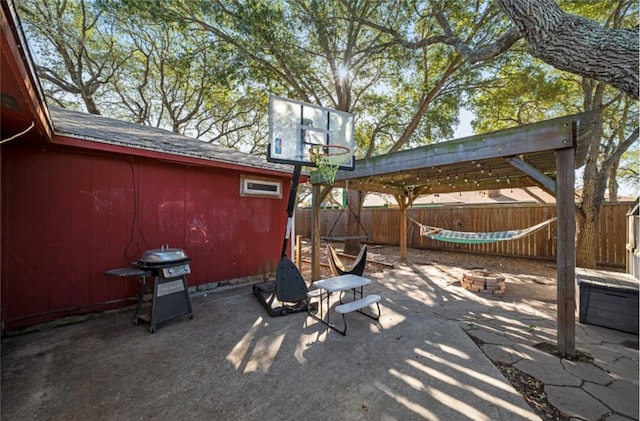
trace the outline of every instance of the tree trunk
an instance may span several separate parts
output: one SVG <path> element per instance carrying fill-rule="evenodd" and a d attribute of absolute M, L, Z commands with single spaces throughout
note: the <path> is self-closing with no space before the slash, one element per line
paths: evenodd
<path fill-rule="evenodd" d="M 609 170 L 608 184 L 609 198 L 609 202 L 616 203 L 618 200 L 618 190 L 619 186 L 617 180 L 617 174 L 619 166 L 619 160 L 614 162 Z"/>
<path fill-rule="evenodd" d="M 576 266 L 584 268 L 588 268 L 595 269 L 597 265 L 596 252 L 595 246 L 596 242 L 596 227 L 599 211 L 593 203 L 583 201 L 582 206 L 583 218 L 579 218 L 579 224 L 576 245 Z"/>
<path fill-rule="evenodd" d="M 600 208 L 599 203 L 602 199 L 597 195 L 599 174 L 595 155 L 597 154 L 598 146 L 596 141 L 591 146 L 587 162 L 584 169 L 583 180 L 582 200 L 580 205 L 582 218 L 579 221 L 576 243 L 576 262 L 577 266 L 585 268 L 596 268 L 596 254 L 595 245 L 596 225 Z M 596 133 L 595 139 L 600 139 Z"/>
<path fill-rule="evenodd" d="M 593 127 L 586 163 L 584 168 L 582 198 L 580 206 L 582 216 L 579 220 L 576 244 L 576 265 L 579 267 L 595 269 L 597 264 L 596 253 L 596 242 L 597 224 L 601 203 L 604 199 L 607 172 L 598 170 L 598 158 L 600 151 L 599 141 L 602 137 L 602 115 L 596 111 L 595 123 Z M 600 104 L 602 99 L 596 93 L 593 103 Z M 595 96 L 587 95 L 586 99 L 593 100 Z"/>
<path fill-rule="evenodd" d="M 94 99 L 90 94 L 83 92 L 82 93 L 82 98 L 85 105 L 88 113 L 96 115 L 101 115 L 101 113 Z"/>
<path fill-rule="evenodd" d="M 618 88 L 634 99 L 639 99 L 639 80 L 638 63 L 640 59 L 640 44 L 638 28 L 628 29 L 611 29 L 605 28 L 595 21 L 563 12 L 554 0 L 497 0 L 498 4 L 509 17 L 527 41 L 531 54 L 558 69 L 607 83 Z"/>

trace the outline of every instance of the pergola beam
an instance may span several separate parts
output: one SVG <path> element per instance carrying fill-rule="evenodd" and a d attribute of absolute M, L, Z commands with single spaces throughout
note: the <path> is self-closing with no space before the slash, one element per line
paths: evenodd
<path fill-rule="evenodd" d="M 556 193 L 557 191 L 557 185 L 555 180 L 550 177 L 539 171 L 534 167 L 530 165 L 526 162 L 516 157 L 507 157 L 506 160 L 513 166 L 534 179 L 543 186 L 549 191 Z"/>
<path fill-rule="evenodd" d="M 495 177 L 476 181 L 470 179 L 467 183 L 462 182 L 453 188 L 446 183 L 436 184 L 438 183 L 409 185 L 402 186 L 387 184 L 383 184 L 374 180 L 366 181 L 362 179 L 353 179 L 336 181 L 332 187 L 345 188 L 347 180 L 350 189 L 393 195 L 401 195 L 409 189 L 420 189 L 420 194 L 451 193 L 466 191 L 495 190 L 509 188 L 516 188 L 537 187 L 541 185 L 530 176 L 521 174 L 517 175 L 502 176 L 498 181 Z"/>
<path fill-rule="evenodd" d="M 507 157 L 547 150 L 554 150 L 564 148 L 572 144 L 572 122 L 574 118 L 565 117 L 533 124 L 526 125 L 526 131 L 519 127 L 499 131 L 425 146 L 369 158 L 358 162 L 354 171 L 337 171 L 336 180 L 359 178 L 414 170 L 427 167 L 439 167 L 462 162 L 475 162 L 498 157 Z"/>

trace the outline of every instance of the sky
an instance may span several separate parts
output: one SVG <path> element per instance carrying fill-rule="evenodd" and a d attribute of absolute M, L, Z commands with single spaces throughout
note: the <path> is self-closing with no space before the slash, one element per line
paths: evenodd
<path fill-rule="evenodd" d="M 459 118 L 460 122 L 454 133 L 453 139 L 457 139 L 474 135 L 471 125 L 471 121 L 473 120 L 474 116 L 473 112 L 465 109 L 460 109 L 459 114 Z M 618 194 L 623 196 L 636 197 L 639 193 L 637 189 L 625 184 L 621 183 L 620 182 Z M 582 177 L 582 170 L 580 169 L 576 171 L 576 188 L 581 188 L 583 182 Z"/>
<path fill-rule="evenodd" d="M 460 122 L 454 133 L 453 139 L 456 139 L 474 135 L 473 130 L 471 126 L 471 122 L 475 115 L 470 111 L 463 108 L 459 112 L 459 118 Z"/>

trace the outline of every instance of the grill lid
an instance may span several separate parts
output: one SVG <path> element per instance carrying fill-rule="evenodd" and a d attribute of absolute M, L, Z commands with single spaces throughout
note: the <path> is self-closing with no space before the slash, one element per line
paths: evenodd
<path fill-rule="evenodd" d="M 175 263 L 190 260 L 183 250 L 178 248 L 169 248 L 164 246 L 160 249 L 153 249 L 145 251 L 137 263 L 142 263 L 146 265 L 157 265 L 171 263 Z"/>

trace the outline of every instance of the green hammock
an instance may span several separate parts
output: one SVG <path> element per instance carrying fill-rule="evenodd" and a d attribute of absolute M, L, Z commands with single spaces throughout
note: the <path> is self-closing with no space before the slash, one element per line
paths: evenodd
<path fill-rule="evenodd" d="M 420 235 L 436 240 L 440 241 L 465 244 L 483 244 L 517 239 L 522 238 L 535 232 L 555 221 L 556 217 L 551 218 L 536 225 L 525 229 L 478 233 L 472 232 L 453 231 L 429 226 L 421 224 L 413 218 L 407 217 L 420 227 Z"/>

